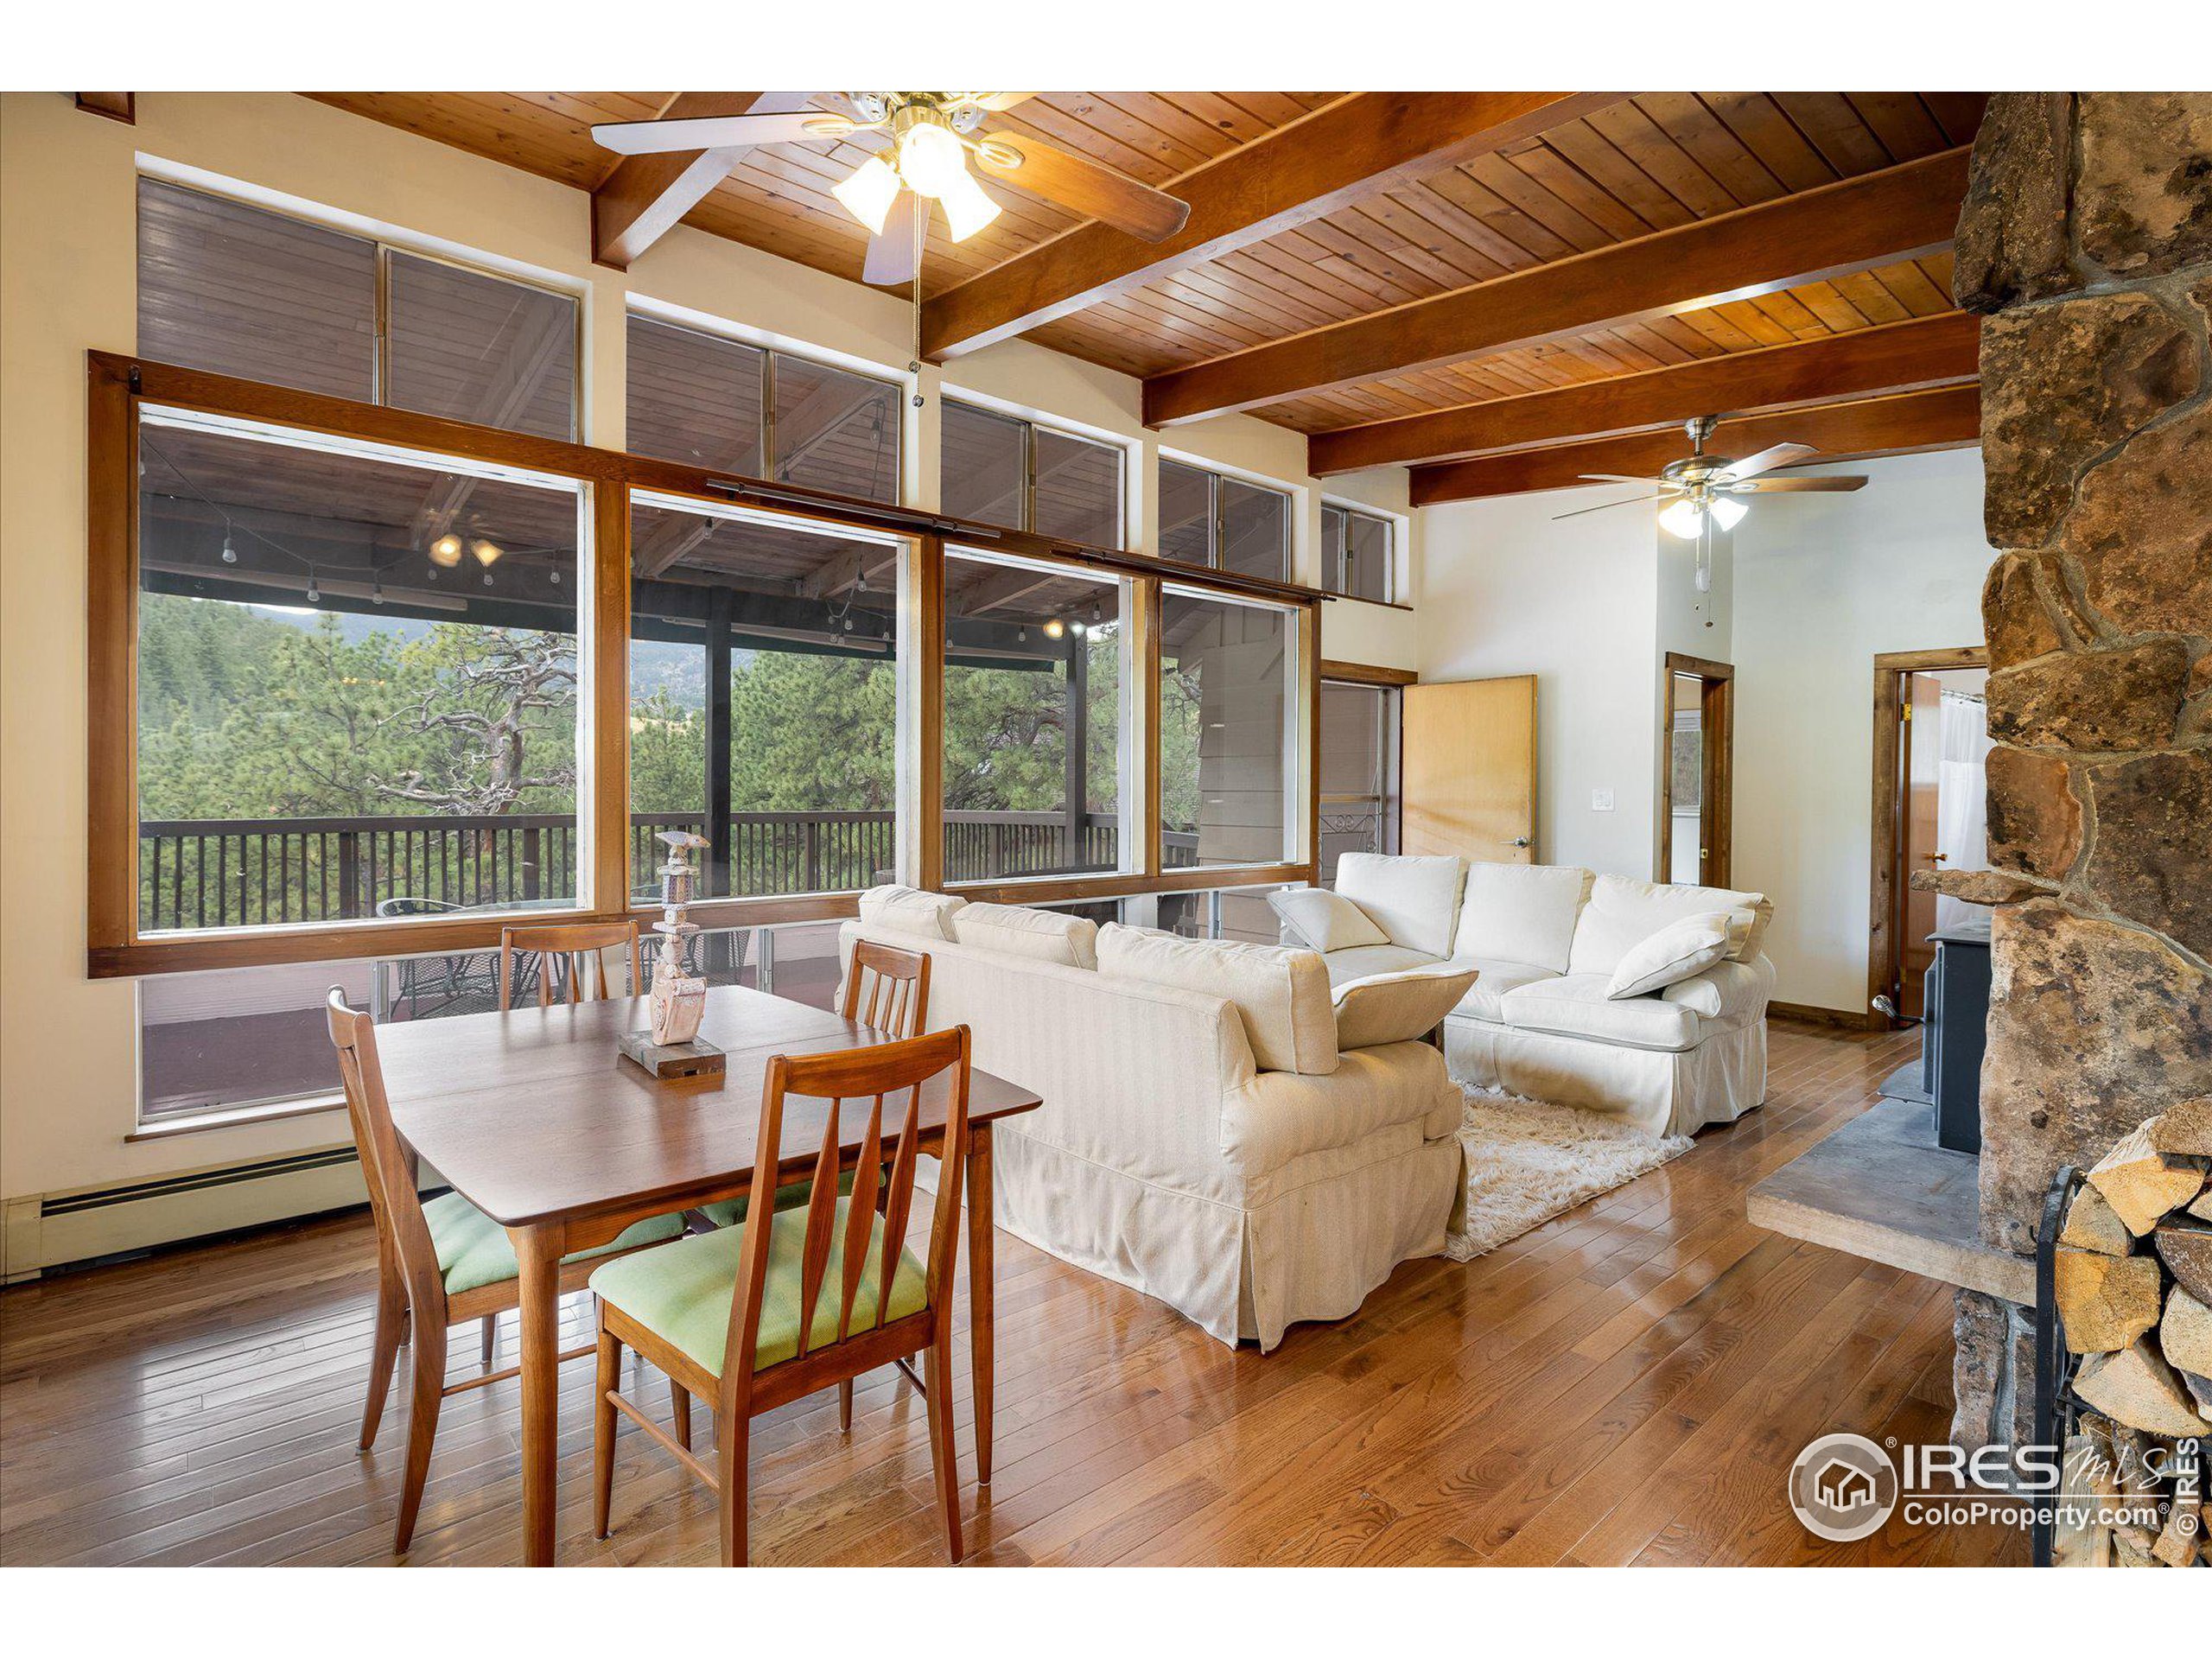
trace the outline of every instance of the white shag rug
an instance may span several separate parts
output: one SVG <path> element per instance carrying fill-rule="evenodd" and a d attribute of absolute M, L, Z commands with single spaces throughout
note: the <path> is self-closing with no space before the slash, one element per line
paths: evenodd
<path fill-rule="evenodd" d="M 1690 1150 L 1694 1141 L 1687 1135 L 1654 1139 L 1603 1114 L 1462 1086 L 1467 1107 L 1459 1135 L 1465 1152 L 1466 1203 L 1464 1230 L 1448 1236 L 1445 1253 L 1451 1260 L 1465 1261 L 1484 1255 L 1591 1198 L 1607 1192 Z"/>

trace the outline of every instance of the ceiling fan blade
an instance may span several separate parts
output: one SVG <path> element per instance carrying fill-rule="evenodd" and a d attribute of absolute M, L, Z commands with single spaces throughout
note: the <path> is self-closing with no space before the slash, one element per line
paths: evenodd
<path fill-rule="evenodd" d="M 918 199 L 911 189 L 902 189 L 886 216 L 883 231 L 870 240 L 862 274 L 864 282 L 880 286 L 901 286 L 912 281 L 918 266 L 915 232 Z"/>
<path fill-rule="evenodd" d="M 1100 163 L 1027 135 L 1017 136 L 995 130 L 983 136 L 985 142 L 976 153 L 976 167 L 985 175 L 1089 219 L 1096 219 L 1150 243 L 1161 241 L 1180 231 L 1192 212 L 1188 203 L 1145 185 Z M 1010 163 L 1002 152 L 1019 155 L 1019 163 Z"/>
<path fill-rule="evenodd" d="M 1572 511 L 1567 513 L 1554 516 L 1553 521 L 1557 522 L 1574 517 L 1620 506 L 1655 501 L 1661 499 L 1656 495 L 1634 497 Z"/>
<path fill-rule="evenodd" d="M 1779 493 L 1850 493 L 1862 488 L 1870 481 L 1865 475 L 1835 475 L 1764 479 L 1722 486 L 1726 493 L 1730 494 Z"/>
<path fill-rule="evenodd" d="M 1662 478 L 1608 474 L 1579 475 L 1584 481 L 1596 481 L 1652 485 L 1667 488 L 1669 481 Z"/>
<path fill-rule="evenodd" d="M 1027 92 L 1001 92 L 978 94 L 974 101 L 978 107 L 995 111 L 1002 111 L 1012 108 L 1038 94 Z"/>
<path fill-rule="evenodd" d="M 1810 446 L 1783 442 L 1724 466 L 1715 476 L 1714 482 L 1732 482 L 1750 478 L 1777 468 L 1796 465 L 1819 453 Z"/>
<path fill-rule="evenodd" d="M 839 136 L 814 129 L 823 124 L 844 119 L 820 111 L 785 113 L 771 113 L 595 124 L 590 130 L 599 144 L 624 156 L 737 148 Z"/>

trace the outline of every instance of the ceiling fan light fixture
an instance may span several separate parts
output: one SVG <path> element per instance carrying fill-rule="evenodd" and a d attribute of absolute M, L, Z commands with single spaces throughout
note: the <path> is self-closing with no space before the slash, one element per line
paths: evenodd
<path fill-rule="evenodd" d="M 898 141 L 898 171 L 907 185 L 919 194 L 939 199 L 968 176 L 965 149 L 950 127 L 934 120 L 922 119 L 907 127 Z"/>
<path fill-rule="evenodd" d="M 458 535 L 448 533 L 440 537 L 431 543 L 428 550 L 429 556 L 435 564 L 451 569 L 459 563 L 463 550 L 463 542 Z"/>
<path fill-rule="evenodd" d="M 938 200 L 944 209 L 951 239 L 960 244 L 988 226 L 1000 215 L 1001 207 L 963 168 L 947 188 L 941 193 Z"/>
<path fill-rule="evenodd" d="M 502 556 L 503 550 L 495 543 L 486 538 L 478 538 L 471 542 L 468 549 L 481 566 L 487 569 Z"/>
<path fill-rule="evenodd" d="M 879 156 L 871 156 L 844 181 L 832 187 L 832 193 L 841 204 L 874 234 L 881 234 L 890 211 L 902 186 L 898 174 Z"/>
<path fill-rule="evenodd" d="M 1703 507 L 1696 501 L 1688 497 L 1676 500 L 1658 515 L 1661 526 L 1675 536 L 1686 539 L 1696 537 L 1703 529 L 1705 515 Z"/>
<path fill-rule="evenodd" d="M 1725 495 L 1714 497 L 1710 505 L 1710 512 L 1718 528 L 1724 531 L 1731 531 L 1743 519 L 1748 510 L 1746 504 Z"/>

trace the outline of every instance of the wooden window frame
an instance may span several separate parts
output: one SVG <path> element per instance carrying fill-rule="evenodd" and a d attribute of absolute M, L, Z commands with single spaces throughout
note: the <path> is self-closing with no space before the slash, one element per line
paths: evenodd
<path fill-rule="evenodd" d="M 901 572 L 902 671 L 912 675 L 899 741 L 913 743 L 897 841 L 901 880 L 941 889 L 944 543 L 1128 578 L 1135 684 L 1125 744 L 1136 746 L 1137 813 L 1129 868 L 1121 874 L 962 885 L 965 897 L 1034 903 L 1312 881 L 1319 837 L 1313 765 L 1320 672 L 1320 591 L 775 482 L 92 350 L 87 353 L 87 975 L 95 978 L 493 948 L 510 916 L 423 917 L 142 936 L 138 929 L 137 660 L 139 404 L 147 404 L 567 477 L 588 489 L 590 505 L 590 647 L 582 723 L 592 760 L 577 815 L 590 851 L 582 893 L 562 919 L 617 919 L 651 912 L 627 902 L 630 499 L 632 490 L 761 509 L 837 531 L 895 531 L 913 549 Z M 1297 849 L 1280 862 L 1166 870 L 1160 830 L 1159 631 L 1165 582 L 1229 600 L 1260 601 L 1283 607 L 1294 620 Z M 856 893 L 716 899 L 694 908 L 702 926 L 726 928 L 835 920 L 857 913 Z"/>

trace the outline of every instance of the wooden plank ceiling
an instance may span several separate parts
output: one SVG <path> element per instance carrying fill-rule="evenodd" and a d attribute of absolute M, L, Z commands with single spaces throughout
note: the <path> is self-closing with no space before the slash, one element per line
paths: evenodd
<path fill-rule="evenodd" d="M 1986 99 L 1984 93 L 1665 92 L 1606 99 L 1538 133 L 1359 196 L 1320 216 L 1073 309 L 1030 332 L 1043 345 L 1163 385 L 1160 377 L 1542 267 L 1559 266 L 1564 282 L 1579 257 L 1954 152 L 1971 143 Z M 1540 405 L 1570 423 L 1539 432 L 1550 442 L 1653 425 L 1668 384 L 1656 372 L 1950 313 L 1948 233 L 1893 259 L 1826 263 L 1801 281 L 1759 281 L 1752 296 L 1696 303 L 1400 372 L 1272 395 L 1253 414 L 1312 435 L 1642 375 L 1646 391 L 1605 427 L 1580 404 Z M 1160 187 L 1332 105 L 1339 93 L 1042 92 L 991 124 L 1080 151 Z M 674 93 L 480 93 L 315 94 L 331 104 L 588 190 L 607 179 L 614 160 L 588 137 L 592 122 L 653 118 Z M 867 235 L 828 194 L 868 153 L 848 143 L 753 149 L 684 217 L 686 224 L 857 280 Z M 934 226 L 922 286 L 934 297 L 1072 229 L 1072 216 L 1009 189 L 994 189 L 1005 211 L 986 231 L 956 246 Z M 1832 387 L 1839 398 L 1972 378 L 1957 332 L 1930 331 L 1881 350 L 1830 356 L 1853 365 Z M 1751 385 L 1790 385 L 1785 404 L 1821 400 L 1829 358 L 1814 357 L 1796 373 L 1762 365 Z M 1390 458 L 1436 461 L 1489 448 L 1438 429 L 1437 448 Z M 1524 444 L 1542 423 L 1520 419 L 1505 444 Z M 1923 168 L 1949 178 L 1963 170 L 1955 156 Z"/>

